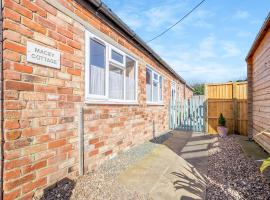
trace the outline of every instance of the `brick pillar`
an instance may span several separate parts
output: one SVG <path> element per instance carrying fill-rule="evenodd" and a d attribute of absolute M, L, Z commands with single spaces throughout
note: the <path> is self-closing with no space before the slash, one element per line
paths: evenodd
<path fill-rule="evenodd" d="M 248 138 L 251 139 L 253 138 L 253 67 L 252 62 L 253 61 L 249 60 L 247 62 L 247 69 L 248 87 Z"/>

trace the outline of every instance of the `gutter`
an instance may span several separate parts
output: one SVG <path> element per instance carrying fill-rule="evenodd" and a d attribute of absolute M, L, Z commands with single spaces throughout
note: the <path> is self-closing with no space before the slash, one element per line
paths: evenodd
<path fill-rule="evenodd" d="M 4 165 L 4 122 L 4 91 L 3 86 L 4 88 L 3 69 L 3 17 L 2 12 L 3 10 L 2 5 L 2 1 L 0 1 L 0 44 L 0 71 L 0 95 L 0 199 L 2 200 L 3 198 L 4 193 L 3 190 L 3 183 Z"/>
<path fill-rule="evenodd" d="M 84 0 L 92 4 L 96 8 L 96 12 L 101 13 L 109 19 L 114 23 L 132 39 L 130 40 L 133 40 L 139 44 L 142 48 L 148 52 L 150 56 L 154 57 L 157 61 L 167 69 L 175 76 L 184 84 L 186 84 L 189 89 L 193 91 L 193 88 L 187 84 L 187 82 L 177 73 L 157 54 L 154 50 L 150 47 L 131 29 L 112 11 L 109 7 L 100 0 Z"/>
<path fill-rule="evenodd" d="M 269 12 L 267 17 L 264 22 L 262 26 L 253 43 L 250 50 L 249 51 L 247 55 L 245 60 L 248 62 L 251 56 L 253 55 L 260 44 L 261 40 L 263 39 L 267 32 L 267 31 L 270 27 L 270 12 Z"/>

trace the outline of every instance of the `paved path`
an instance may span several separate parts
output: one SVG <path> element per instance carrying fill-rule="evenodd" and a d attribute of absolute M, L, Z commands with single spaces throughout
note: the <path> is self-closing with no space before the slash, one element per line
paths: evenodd
<path fill-rule="evenodd" d="M 208 149 L 214 141 L 214 139 L 199 133 L 194 133 L 179 131 L 173 131 L 169 138 L 157 146 L 140 160 L 135 163 L 126 170 L 120 173 L 117 180 L 128 188 L 143 193 L 149 193 L 153 199 L 167 200 L 174 199 L 180 200 L 197 199 L 203 199 L 205 190 L 208 155 Z"/>

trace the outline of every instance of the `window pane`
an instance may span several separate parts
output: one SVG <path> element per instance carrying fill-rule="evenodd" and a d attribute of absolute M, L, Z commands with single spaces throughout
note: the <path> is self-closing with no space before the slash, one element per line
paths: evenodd
<path fill-rule="evenodd" d="M 112 49 L 111 55 L 112 59 L 121 63 L 123 63 L 123 55 L 120 54 L 113 50 Z"/>
<path fill-rule="evenodd" d="M 147 101 L 152 101 L 152 71 L 150 69 L 146 69 L 146 87 Z"/>
<path fill-rule="evenodd" d="M 124 88 L 124 77 L 123 70 L 116 67 L 112 65 L 110 65 L 109 70 L 109 98 L 116 99 L 123 99 L 124 95 L 123 96 Z"/>
<path fill-rule="evenodd" d="M 158 80 L 158 74 L 154 73 L 154 80 Z"/>
<path fill-rule="evenodd" d="M 136 78 L 135 67 L 135 61 L 128 57 L 126 57 L 126 100 L 135 100 L 135 94 L 136 96 L 135 89 L 136 87 L 135 82 Z"/>
<path fill-rule="evenodd" d="M 159 91 L 158 85 L 158 81 L 153 80 L 153 101 L 156 102 L 158 101 L 158 89 Z"/>
<path fill-rule="evenodd" d="M 101 95 L 105 95 L 105 46 L 91 39 L 90 42 L 90 79 L 89 83 L 90 85 L 89 90 L 90 94 Z"/>
<path fill-rule="evenodd" d="M 92 39 L 90 41 L 90 64 L 92 65 L 96 65 L 94 66 L 105 68 L 105 46 L 98 42 Z"/>
<path fill-rule="evenodd" d="M 162 101 L 163 100 L 163 96 L 162 91 L 163 93 L 162 89 L 163 85 L 163 80 L 161 76 L 159 78 L 159 87 L 160 85 L 159 92 L 159 100 Z"/>

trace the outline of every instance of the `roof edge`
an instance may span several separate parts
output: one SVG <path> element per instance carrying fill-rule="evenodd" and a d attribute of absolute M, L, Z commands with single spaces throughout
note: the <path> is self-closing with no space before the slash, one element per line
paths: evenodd
<path fill-rule="evenodd" d="M 174 70 L 149 46 L 130 28 L 112 11 L 109 7 L 100 0 L 84 0 L 92 4 L 97 8 L 97 12 L 100 12 L 111 20 L 121 28 L 127 35 L 131 37 L 131 39 L 135 41 L 139 44 L 152 56 L 162 65 L 167 69 L 183 83 L 191 90 L 193 91 L 193 88 Z"/>
<path fill-rule="evenodd" d="M 270 13 L 269 11 L 268 15 L 265 20 L 263 24 L 254 41 L 247 55 L 245 60 L 248 61 L 248 60 L 254 53 L 259 45 L 261 41 L 264 37 L 266 34 L 266 33 L 270 26 Z"/>

